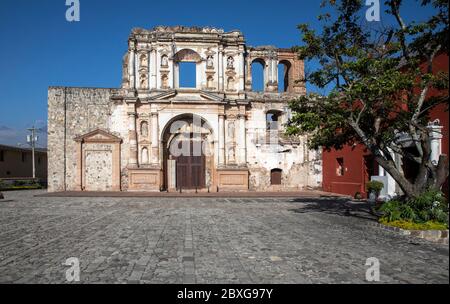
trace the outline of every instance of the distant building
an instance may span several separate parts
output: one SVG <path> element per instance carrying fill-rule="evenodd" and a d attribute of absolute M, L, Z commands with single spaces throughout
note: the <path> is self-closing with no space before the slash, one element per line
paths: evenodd
<path fill-rule="evenodd" d="M 376 179 L 384 182 L 385 186 L 382 192 L 382 196 L 387 197 L 391 197 L 402 193 L 392 177 L 380 166 L 376 162 L 372 154 L 368 151 L 364 145 L 361 144 L 352 146 L 346 146 L 339 150 L 332 149 L 329 151 L 324 150 L 322 155 L 323 161 L 323 190 L 330 192 L 354 196 L 357 192 L 367 197 L 366 188 L 366 183 L 371 180 Z M 430 122 L 429 126 L 432 143 L 432 159 L 437 160 L 440 154 L 448 154 L 449 141 L 449 120 L 448 105 L 440 104 L 431 110 L 429 116 Z M 417 173 L 417 168 L 415 164 L 394 154 L 396 162 L 400 164 L 403 172 L 407 179 L 414 180 Z M 442 52 L 436 58 L 433 64 L 433 73 L 437 73 L 441 71 L 448 72 L 449 65 L 448 54 Z M 442 187 L 443 192 L 448 194 L 448 179 Z M 429 94 L 431 96 L 436 93 L 433 89 Z"/>
<path fill-rule="evenodd" d="M 0 145 L 0 179 L 32 178 L 32 153 L 31 148 L 24 148 Z M 35 148 L 35 155 L 36 178 L 47 180 L 47 150 L 45 149 Z"/>

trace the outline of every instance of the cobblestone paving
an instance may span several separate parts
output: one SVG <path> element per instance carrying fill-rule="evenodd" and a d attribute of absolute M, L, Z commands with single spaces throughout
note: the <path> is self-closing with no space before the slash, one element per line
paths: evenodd
<path fill-rule="evenodd" d="M 39 191 L 5 193 L 5 200 L 0 201 L 0 283 L 66 283 L 65 272 L 69 268 L 63 264 L 70 256 L 80 259 L 81 283 L 365 283 L 366 258 L 377 257 L 381 265 L 381 283 L 449 283 L 449 246 L 430 243 L 368 226 L 371 217 L 360 204 L 351 203 L 341 199 L 243 198 L 52 198 L 34 197 Z"/>

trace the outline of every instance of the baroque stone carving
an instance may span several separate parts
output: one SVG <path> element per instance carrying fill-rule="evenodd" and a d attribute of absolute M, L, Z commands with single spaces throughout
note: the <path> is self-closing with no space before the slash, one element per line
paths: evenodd
<path fill-rule="evenodd" d="M 212 69 L 214 68 L 214 61 L 213 56 L 208 56 L 207 61 L 207 68 Z"/>
<path fill-rule="evenodd" d="M 230 56 L 229 56 L 227 60 L 227 68 L 230 69 L 234 69 L 234 58 Z"/>
<path fill-rule="evenodd" d="M 167 55 L 163 55 L 161 58 L 161 66 L 164 67 L 168 67 L 168 59 Z"/>

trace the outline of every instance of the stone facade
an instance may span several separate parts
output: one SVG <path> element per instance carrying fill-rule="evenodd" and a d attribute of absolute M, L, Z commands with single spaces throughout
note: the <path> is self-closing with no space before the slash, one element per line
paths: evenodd
<path fill-rule="evenodd" d="M 170 27 L 157 27 L 151 30 L 133 29 L 128 41 L 128 50 L 123 59 L 123 81 L 120 89 L 50 87 L 48 99 L 49 107 L 49 191 L 81 190 L 102 191 L 176 191 L 182 188 L 199 191 L 293 190 L 321 187 L 321 156 L 319 152 L 308 150 L 305 137 L 285 137 L 282 126 L 289 118 L 288 101 L 305 93 L 305 88 L 295 80 L 304 77 L 304 64 L 293 51 L 270 46 L 247 47 L 241 31 L 226 32 L 215 28 Z M 192 88 L 180 88 L 180 67 L 183 62 L 196 63 L 196 85 Z M 256 61 L 264 66 L 264 92 L 252 92 L 252 65 Z M 285 65 L 284 92 L 278 93 L 278 64 Z M 197 145 L 202 152 L 197 155 L 193 151 Z M 185 151 L 195 154 L 186 157 Z M 180 149 L 185 152 L 177 154 Z"/>

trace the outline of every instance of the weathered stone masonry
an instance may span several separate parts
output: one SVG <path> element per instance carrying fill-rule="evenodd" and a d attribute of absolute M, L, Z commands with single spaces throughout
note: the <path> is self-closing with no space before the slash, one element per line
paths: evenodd
<path fill-rule="evenodd" d="M 303 63 L 291 50 L 272 47 L 246 47 L 242 33 L 235 31 L 226 33 L 220 29 L 176 27 L 157 27 L 151 30 L 134 29 L 129 38 L 129 49 L 123 59 L 123 77 L 121 89 L 50 87 L 48 95 L 48 119 L 49 191 L 175 191 L 181 187 L 196 187 L 198 191 L 290 190 L 321 187 L 321 154 L 306 147 L 306 137 L 287 137 L 283 135 L 283 124 L 289 119 L 290 111 L 286 105 L 289 100 L 305 93 L 305 88 L 294 80 L 303 77 L 304 69 Z M 170 149 L 176 142 L 195 132 L 210 153 L 199 158 L 178 158 Z M 180 88 L 180 66 L 182 62 L 194 62 L 196 66 L 196 88 Z M 256 61 L 264 66 L 264 92 L 253 92 L 251 67 Z M 286 67 L 284 92 L 278 93 L 278 63 Z M 173 134 L 171 129 L 177 121 L 183 121 L 186 125 Z M 200 119 L 202 127 L 195 131 L 195 117 Z M 272 128 L 268 117 L 278 122 L 278 127 Z M 279 134 L 275 142 L 268 141 L 274 134 Z"/>

